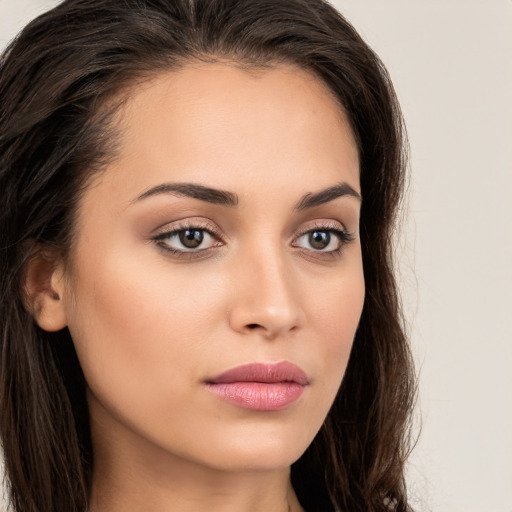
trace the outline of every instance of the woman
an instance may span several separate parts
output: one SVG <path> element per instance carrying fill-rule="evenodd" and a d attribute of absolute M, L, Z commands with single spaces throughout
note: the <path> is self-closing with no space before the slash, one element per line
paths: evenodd
<path fill-rule="evenodd" d="M 403 332 L 392 267 L 391 236 L 404 181 L 404 157 L 400 111 L 384 67 L 347 21 L 322 0 L 68 0 L 29 24 L 4 54 L 0 79 L 0 158 L 2 285 L 1 433 L 11 501 L 15 511 L 261 511 L 408 510 L 403 474 L 413 390 L 412 365 Z"/>

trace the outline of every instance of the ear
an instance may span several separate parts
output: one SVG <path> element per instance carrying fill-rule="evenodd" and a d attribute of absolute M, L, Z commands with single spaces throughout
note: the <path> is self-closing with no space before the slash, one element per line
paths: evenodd
<path fill-rule="evenodd" d="M 41 249 L 26 264 L 24 280 L 24 294 L 26 307 L 32 314 L 38 325 L 45 331 L 58 331 L 67 326 L 67 319 L 64 304 L 64 264 L 61 258 L 53 252 Z"/>

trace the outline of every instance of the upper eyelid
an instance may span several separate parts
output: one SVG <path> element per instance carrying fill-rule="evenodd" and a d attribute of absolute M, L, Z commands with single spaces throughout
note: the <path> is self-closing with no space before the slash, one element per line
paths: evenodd
<path fill-rule="evenodd" d="M 194 228 L 207 231 L 207 232 L 225 242 L 229 242 L 231 236 L 214 221 L 207 217 L 196 217 L 192 216 L 163 223 L 151 231 L 150 237 L 153 238 L 187 229 Z M 334 230 L 350 232 L 345 223 L 338 219 L 332 218 L 325 218 L 301 222 L 301 225 L 293 229 L 293 231 L 289 236 L 295 238 L 316 229 L 321 230 Z M 358 230 L 352 230 L 352 234 L 356 234 Z"/>
<path fill-rule="evenodd" d="M 348 231 L 344 224 L 338 221 L 332 220 L 326 220 L 324 221 L 315 221 L 311 224 L 301 229 L 300 230 L 297 236 L 301 236 L 312 231 L 317 230 L 321 231 L 322 230 L 327 231 L 331 230 L 342 231 Z"/>
<path fill-rule="evenodd" d="M 206 231 L 215 236 L 223 237 L 226 235 L 221 235 L 220 230 L 210 221 L 179 220 L 174 223 L 164 223 L 153 231 L 153 236 L 157 237 L 161 235 L 163 236 L 167 234 L 174 233 L 193 228 Z M 316 221 L 312 224 L 300 229 L 298 234 L 293 235 L 296 236 L 300 236 L 316 229 L 319 230 L 336 230 L 347 231 L 346 227 L 341 222 L 332 220 L 330 221 Z"/>
<path fill-rule="evenodd" d="M 152 237 L 165 236 L 166 234 L 178 232 L 182 230 L 195 228 L 200 230 L 204 230 L 215 236 L 224 239 L 230 239 L 214 222 L 209 219 L 202 220 L 191 218 L 189 219 L 182 219 L 172 222 L 166 222 L 154 229 L 152 233 Z M 300 236 L 316 229 L 321 230 L 331 230 L 348 231 L 345 225 L 341 222 L 337 220 L 332 219 L 330 220 L 316 220 L 295 231 L 293 235 L 295 237 Z"/>
<path fill-rule="evenodd" d="M 221 237 L 220 230 L 210 221 L 179 220 L 174 223 L 170 222 L 163 224 L 154 230 L 152 236 L 154 237 L 163 236 L 176 233 L 188 229 L 194 229 L 203 230 L 215 236 Z"/>

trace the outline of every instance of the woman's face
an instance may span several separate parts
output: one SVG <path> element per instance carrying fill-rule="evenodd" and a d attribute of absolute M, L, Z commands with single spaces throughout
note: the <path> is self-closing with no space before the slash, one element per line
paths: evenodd
<path fill-rule="evenodd" d="M 164 74 L 134 89 L 120 116 L 120 154 L 104 172 L 97 175 L 81 199 L 74 245 L 61 283 L 63 309 L 88 385 L 88 397 L 95 450 L 106 459 L 150 462 L 174 460 L 225 470 L 268 470 L 289 466 L 307 448 L 324 421 L 343 377 L 363 305 L 364 286 L 358 226 L 360 209 L 358 153 L 348 121 L 324 84 L 304 71 L 284 65 L 261 71 L 245 71 L 228 64 L 190 64 L 180 71 Z"/>

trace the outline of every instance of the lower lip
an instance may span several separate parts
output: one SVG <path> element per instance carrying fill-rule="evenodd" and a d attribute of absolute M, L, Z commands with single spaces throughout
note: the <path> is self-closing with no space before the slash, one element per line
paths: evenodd
<path fill-rule="evenodd" d="M 259 411 L 275 411 L 283 409 L 295 402 L 303 393 L 305 386 L 294 382 L 261 383 L 259 382 L 234 382 L 232 383 L 208 383 L 207 387 L 215 394 L 226 401 L 243 408 Z"/>

